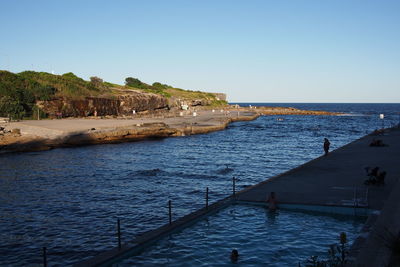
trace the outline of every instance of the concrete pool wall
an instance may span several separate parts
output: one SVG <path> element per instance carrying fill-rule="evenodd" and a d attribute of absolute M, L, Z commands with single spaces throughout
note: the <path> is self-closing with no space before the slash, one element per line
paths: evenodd
<path fill-rule="evenodd" d="M 144 266 L 232 266 L 229 256 L 233 249 L 238 249 L 240 256 L 238 263 L 241 266 L 269 266 L 273 267 L 292 266 L 305 262 L 312 255 L 316 255 L 323 259 L 328 257 L 326 250 L 333 244 L 339 244 L 339 238 L 341 231 L 346 233 L 348 242 L 346 248 L 348 249 L 358 235 L 367 217 L 357 217 L 346 215 L 340 215 L 321 212 L 280 209 L 273 212 L 269 211 L 265 206 L 237 203 L 225 208 L 212 215 L 198 221 L 194 224 L 162 238 L 155 243 L 113 265 L 113 267 Z"/>
<path fill-rule="evenodd" d="M 167 224 L 155 230 L 150 231 L 135 239 L 124 244 L 121 249 L 117 248 L 100 254 L 96 257 L 76 264 L 73 266 L 110 266 L 145 249 L 164 237 L 186 228 L 207 217 L 214 214 L 222 209 L 235 204 L 255 205 L 268 207 L 268 203 L 254 202 L 238 201 L 234 195 L 208 206 L 208 208 L 203 208 L 172 222 L 172 224 Z M 298 211 L 310 211 L 328 214 L 351 215 L 357 214 L 357 216 L 367 216 L 374 211 L 361 207 L 356 207 L 324 206 L 317 206 L 279 203 L 279 209 Z"/>

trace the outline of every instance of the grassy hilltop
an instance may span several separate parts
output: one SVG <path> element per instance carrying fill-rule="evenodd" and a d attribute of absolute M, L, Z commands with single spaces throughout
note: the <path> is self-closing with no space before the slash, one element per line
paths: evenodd
<path fill-rule="evenodd" d="M 136 78 L 128 77 L 125 81 L 125 85 L 120 85 L 107 82 L 97 77 L 92 77 L 87 81 L 77 76 L 71 72 L 60 75 L 56 75 L 44 72 L 27 71 L 19 73 L 14 73 L 6 71 L 0 71 L 0 116 L 16 119 L 27 118 L 34 116 L 40 111 L 37 105 L 37 101 L 48 101 L 59 98 L 64 98 L 74 100 L 84 99 L 86 97 L 91 97 L 114 98 L 125 93 L 130 90 L 147 93 L 153 93 L 171 99 L 179 99 L 187 101 L 198 100 L 205 100 L 212 105 L 227 105 L 226 101 L 219 100 L 214 94 L 205 92 L 185 90 L 157 82 L 155 82 L 151 85 L 145 83 Z"/>

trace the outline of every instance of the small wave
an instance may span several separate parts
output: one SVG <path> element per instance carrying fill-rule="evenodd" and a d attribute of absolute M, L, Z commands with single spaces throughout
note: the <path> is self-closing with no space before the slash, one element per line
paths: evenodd
<path fill-rule="evenodd" d="M 227 174 L 233 172 L 234 169 L 232 168 L 227 167 L 222 169 L 217 170 L 217 173 L 220 174 Z"/>
<path fill-rule="evenodd" d="M 243 125 L 240 127 L 247 129 L 259 130 L 263 130 L 267 127 L 263 124 L 246 124 L 248 125 Z"/>
<path fill-rule="evenodd" d="M 140 170 L 135 172 L 136 175 L 147 176 L 156 176 L 163 171 L 158 168 L 154 168 L 156 169 L 142 170 Z"/>
<path fill-rule="evenodd" d="M 186 193 L 189 194 L 195 194 L 200 193 L 200 190 L 193 190 L 189 192 Z"/>
<path fill-rule="evenodd" d="M 284 138 L 287 136 L 283 135 L 270 135 L 271 138 Z"/>
<path fill-rule="evenodd" d="M 204 174 L 189 174 L 184 177 L 186 177 L 191 179 L 195 179 L 208 180 L 216 178 L 216 176 Z"/>
<path fill-rule="evenodd" d="M 143 193 L 148 194 L 153 194 L 157 192 L 151 190 L 145 189 L 147 190 L 143 190 Z"/>

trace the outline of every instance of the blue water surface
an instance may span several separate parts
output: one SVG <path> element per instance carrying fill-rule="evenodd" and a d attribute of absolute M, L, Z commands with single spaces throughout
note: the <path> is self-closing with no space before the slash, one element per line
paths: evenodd
<path fill-rule="evenodd" d="M 233 205 L 198 222 L 192 226 L 163 238 L 155 244 L 136 254 L 113 265 L 114 267 L 137 266 L 265 266 L 273 267 L 296 266 L 301 263 L 303 267 L 311 256 L 317 256 L 321 260 L 327 260 L 329 256 L 327 252 L 331 245 L 340 245 L 340 233 L 345 232 L 348 241 L 344 248 L 348 250 L 360 230 L 365 219 L 340 215 L 329 215 L 320 213 L 279 210 L 271 213 L 266 207 L 245 205 Z M 232 262 L 229 257 L 233 249 L 239 250 L 239 258 L 237 262 Z"/>
<path fill-rule="evenodd" d="M 46 246 L 49 253 L 48 258 L 50 266 L 65 266 L 90 257 L 117 245 L 116 232 L 116 219 L 121 218 L 122 240 L 129 240 L 142 233 L 160 226 L 168 222 L 167 200 L 172 200 L 174 218 L 180 217 L 204 205 L 205 188 L 209 186 L 211 203 L 230 194 L 232 177 L 238 177 L 239 189 L 262 181 L 299 165 L 319 156 L 323 153 L 322 145 L 324 136 L 330 140 L 332 149 L 338 148 L 383 125 L 388 126 L 399 123 L 400 104 L 262 104 L 344 112 L 346 116 L 263 116 L 254 121 L 233 123 L 226 130 L 200 135 L 128 143 L 53 149 L 49 151 L 0 155 L 0 265 L 21 266 L 38 266 L 42 261 L 41 255 L 42 247 Z M 378 118 L 381 113 L 385 114 L 384 122 Z"/>

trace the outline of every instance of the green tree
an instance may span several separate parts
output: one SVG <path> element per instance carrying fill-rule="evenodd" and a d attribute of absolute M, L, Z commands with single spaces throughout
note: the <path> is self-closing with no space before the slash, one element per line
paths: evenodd
<path fill-rule="evenodd" d="M 100 78 L 96 76 L 92 76 L 91 78 L 90 76 L 90 81 L 94 86 L 98 87 L 102 86 L 103 82 L 104 81 Z"/>
<path fill-rule="evenodd" d="M 10 118 L 10 120 L 15 119 L 22 119 L 25 114 L 25 109 L 23 103 L 17 99 L 15 99 L 9 96 L 4 96 L 0 97 L 0 115 L 3 116 Z"/>
<path fill-rule="evenodd" d="M 92 88 L 92 89 L 97 90 L 102 89 L 100 88 L 105 88 L 105 86 L 103 82 L 103 79 L 100 78 L 96 76 L 92 76 L 91 78 L 90 76 L 90 84 Z"/>
<path fill-rule="evenodd" d="M 147 87 L 146 84 L 145 84 L 138 79 L 137 78 L 129 77 L 125 79 L 125 85 L 128 86 L 138 88 L 145 88 Z"/>
<path fill-rule="evenodd" d="M 158 82 L 154 82 L 152 85 L 154 87 L 158 89 L 163 89 L 166 87 L 164 85 Z"/>
<path fill-rule="evenodd" d="M 173 87 L 167 84 L 163 84 L 159 82 L 155 82 L 151 85 L 154 87 L 158 89 L 164 89 L 171 88 Z"/>
<path fill-rule="evenodd" d="M 64 74 L 61 76 L 67 78 L 72 79 L 82 79 L 78 77 L 74 74 L 75 73 L 69 72 Z"/>
<path fill-rule="evenodd" d="M 54 96 L 57 90 L 53 87 L 51 86 L 36 86 L 38 87 L 34 87 L 31 91 L 35 98 L 35 99 L 40 100 L 51 100 Z"/>

